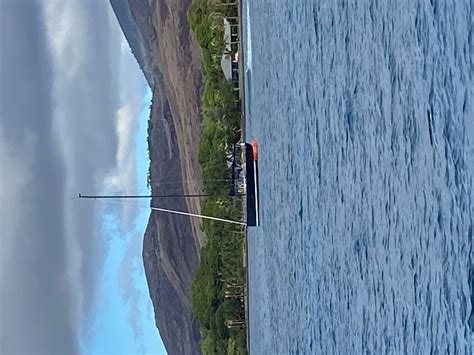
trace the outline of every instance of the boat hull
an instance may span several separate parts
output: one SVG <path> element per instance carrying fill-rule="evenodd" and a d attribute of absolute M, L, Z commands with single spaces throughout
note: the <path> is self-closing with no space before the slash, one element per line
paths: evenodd
<path fill-rule="evenodd" d="M 258 185 L 258 164 L 256 148 L 256 144 L 245 143 L 246 150 L 246 191 L 247 207 L 246 205 L 247 213 L 247 226 L 259 226 L 260 223 L 259 218 L 259 208 L 258 204 L 259 200 Z"/>

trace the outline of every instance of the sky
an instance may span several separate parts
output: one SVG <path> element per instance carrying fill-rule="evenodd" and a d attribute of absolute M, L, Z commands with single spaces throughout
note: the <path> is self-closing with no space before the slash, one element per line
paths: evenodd
<path fill-rule="evenodd" d="M 92 354 L 97 353 L 165 353 L 155 325 L 141 258 L 142 240 L 149 213 L 145 205 L 77 200 L 77 193 L 145 192 L 148 166 L 146 143 L 146 127 L 151 94 L 107 1 L 0 0 L 0 312 L 0 353 Z"/>

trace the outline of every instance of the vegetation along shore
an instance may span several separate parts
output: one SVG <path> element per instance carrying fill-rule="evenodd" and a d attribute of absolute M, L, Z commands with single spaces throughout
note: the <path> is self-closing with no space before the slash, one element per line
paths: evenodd
<path fill-rule="evenodd" d="M 242 219 L 242 202 L 240 198 L 227 195 L 231 173 L 226 160 L 233 144 L 240 140 L 240 123 L 241 115 L 238 92 L 234 90 L 234 83 L 224 75 L 221 65 L 223 55 L 233 58 L 238 48 L 232 44 L 224 42 L 224 18 L 234 26 L 238 21 L 238 8 L 235 2 L 229 3 L 212 0 L 195 0 L 188 11 L 188 20 L 201 48 L 204 83 L 201 102 L 202 118 L 202 134 L 199 147 L 199 160 L 203 173 L 205 193 L 210 195 L 203 200 L 201 213 L 237 220 Z M 191 293 L 192 310 L 199 323 L 201 335 L 201 349 L 204 354 L 247 354 L 245 310 L 244 304 L 245 284 L 245 271 L 243 263 L 244 231 L 240 226 L 205 220 L 202 225 L 206 238 L 201 254 L 200 264 L 194 278 Z"/>

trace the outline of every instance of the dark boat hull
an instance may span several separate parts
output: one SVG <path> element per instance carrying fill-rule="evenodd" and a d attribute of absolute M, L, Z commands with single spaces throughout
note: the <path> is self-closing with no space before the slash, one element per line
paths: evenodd
<path fill-rule="evenodd" d="M 247 226 L 259 226 L 258 189 L 258 161 L 255 159 L 252 145 L 248 143 L 245 143 L 246 159 L 246 182 L 247 214 Z"/>

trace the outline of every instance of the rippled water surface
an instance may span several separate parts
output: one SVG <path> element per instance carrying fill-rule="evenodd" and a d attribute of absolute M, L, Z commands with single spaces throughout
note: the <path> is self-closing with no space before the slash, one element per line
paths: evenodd
<path fill-rule="evenodd" d="M 473 2 L 468 0 L 450 1 L 379 1 L 245 0 L 246 27 L 247 135 L 259 139 L 261 228 L 249 231 L 250 295 L 250 341 L 252 354 L 401 353 L 469 353 L 474 351 L 473 333 L 469 325 L 472 310 L 473 254 L 472 245 L 474 202 L 473 182 L 474 162 Z"/>

